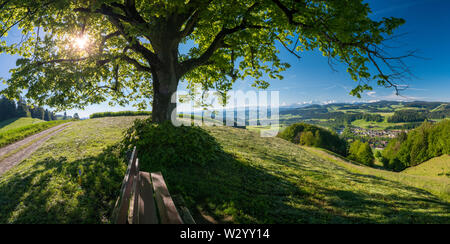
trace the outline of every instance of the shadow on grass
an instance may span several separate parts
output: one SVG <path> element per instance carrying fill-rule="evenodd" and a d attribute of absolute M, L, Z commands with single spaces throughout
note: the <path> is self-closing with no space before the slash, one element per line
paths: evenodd
<path fill-rule="evenodd" d="M 271 157 L 270 162 L 286 166 L 295 171 L 270 171 L 262 167 L 258 167 L 236 158 L 231 154 L 225 152 L 221 149 L 216 155 L 211 155 L 212 160 L 204 166 L 192 164 L 184 164 L 170 165 L 158 163 L 157 157 L 151 159 L 152 151 L 147 148 L 154 148 L 144 144 L 138 148 L 138 155 L 146 154 L 140 158 L 141 170 L 153 172 L 158 171 L 162 172 L 167 182 L 169 190 L 172 195 L 181 195 L 198 223 L 387 223 L 449 223 L 450 206 L 425 191 L 380 178 L 375 176 L 351 173 L 339 167 L 349 180 L 361 184 L 370 183 L 395 188 L 408 194 L 393 195 L 373 193 L 368 191 L 357 191 L 336 190 L 331 187 L 314 185 L 301 179 L 304 174 L 317 177 L 317 183 L 323 178 L 328 180 L 333 177 L 330 173 L 306 167 L 300 163 L 293 162 L 287 158 L 265 154 L 261 158 Z M 216 139 L 204 131 L 201 137 L 207 138 L 208 143 L 214 141 L 216 148 L 222 148 Z M 172 144 L 168 143 L 160 147 L 177 154 L 178 148 Z M 300 178 L 297 182 L 288 179 L 293 173 Z"/>
<path fill-rule="evenodd" d="M 55 158 L 47 158 L 34 164 L 30 167 L 24 168 L 7 175 L 0 182 L 0 223 L 108 223 L 112 209 L 119 192 L 126 166 L 116 147 L 109 147 L 96 157 L 89 157 L 70 162 L 65 157 Z M 81 169 L 81 183 L 78 175 Z"/>
<path fill-rule="evenodd" d="M 370 182 L 388 187 L 394 186 L 403 194 L 384 194 L 372 192 L 337 190 L 322 184 L 318 186 L 301 178 L 305 175 L 315 178 L 317 183 L 332 177 L 329 172 L 313 169 L 287 158 L 273 155 L 272 162 L 287 166 L 294 171 L 269 171 L 262 167 L 255 167 L 222 150 L 215 138 L 204 132 L 202 141 L 214 142 L 219 150 L 210 162 L 202 166 L 194 164 L 180 164 L 166 165 L 149 158 L 153 153 L 144 144 L 140 145 L 139 152 L 141 169 L 148 172 L 162 171 L 172 195 L 181 195 L 198 223 L 384 223 L 449 223 L 450 204 L 441 201 L 425 191 L 393 182 L 374 176 L 347 172 L 342 169 L 349 181 L 364 184 Z M 89 157 L 74 161 L 63 158 L 49 158 L 29 165 L 23 164 L 11 174 L 4 175 L 0 180 L 0 223 L 108 223 L 126 168 L 125 156 L 116 146 L 107 148 L 96 157 Z M 179 155 L 176 147 L 171 144 L 161 145 L 166 151 Z M 289 176 L 298 173 L 298 180 L 294 182 Z M 79 185 L 78 173 L 81 169 L 81 185 Z M 146 158 L 154 163 L 145 162 Z"/>

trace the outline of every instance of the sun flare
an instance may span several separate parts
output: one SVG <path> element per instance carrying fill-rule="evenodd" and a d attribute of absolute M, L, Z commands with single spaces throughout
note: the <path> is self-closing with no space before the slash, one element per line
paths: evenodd
<path fill-rule="evenodd" d="M 89 39 L 87 35 L 83 35 L 83 36 L 75 38 L 74 42 L 74 46 L 78 49 L 82 50 L 86 49 L 86 48 L 88 45 Z"/>

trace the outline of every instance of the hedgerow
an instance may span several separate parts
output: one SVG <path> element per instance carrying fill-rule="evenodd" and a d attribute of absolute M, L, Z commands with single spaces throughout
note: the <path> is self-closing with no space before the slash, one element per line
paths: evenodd
<path fill-rule="evenodd" d="M 129 116 L 145 116 L 153 114 L 149 111 L 121 111 L 119 112 L 103 112 L 91 114 L 90 117 L 91 119 L 95 118 L 108 117 Z"/>

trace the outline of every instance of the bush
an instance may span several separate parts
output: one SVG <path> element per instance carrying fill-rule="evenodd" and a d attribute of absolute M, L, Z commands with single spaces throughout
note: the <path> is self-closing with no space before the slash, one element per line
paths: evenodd
<path fill-rule="evenodd" d="M 129 116 L 151 116 L 152 113 L 149 111 L 122 111 L 120 112 L 104 112 L 91 114 L 90 117 L 91 119 L 95 118 L 108 117 Z"/>
<path fill-rule="evenodd" d="M 369 166 L 373 166 L 375 158 L 374 157 L 373 152 L 370 146 L 366 141 L 366 143 L 360 142 L 362 141 L 357 140 L 350 145 L 349 154 L 348 158 L 352 160 L 356 161 Z"/>
<path fill-rule="evenodd" d="M 183 126 L 177 127 L 173 126 L 169 121 L 161 124 L 153 124 L 150 119 L 139 119 L 134 122 L 134 125 L 125 132 L 123 143 L 126 150 L 131 150 L 133 146 L 136 146 L 139 153 L 140 165 L 143 171 L 150 171 L 150 167 L 156 165 L 164 167 L 183 167 L 189 165 L 204 166 L 209 162 L 215 160 L 221 151 L 219 144 L 205 131 L 199 127 L 194 126 L 190 127 Z"/>
<path fill-rule="evenodd" d="M 278 135 L 279 137 L 294 143 L 297 144 L 322 148 L 332 151 L 343 156 L 347 156 L 347 142 L 339 137 L 336 133 L 327 130 L 316 126 L 304 123 L 296 123 L 288 127 L 284 130 Z"/>

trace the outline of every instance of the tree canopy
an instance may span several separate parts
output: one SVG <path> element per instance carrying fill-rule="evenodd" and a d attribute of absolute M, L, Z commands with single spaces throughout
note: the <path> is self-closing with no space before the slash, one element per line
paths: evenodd
<path fill-rule="evenodd" d="M 278 47 L 285 48 L 299 59 L 303 51 L 319 49 L 331 64 L 335 61 L 346 64 L 351 78 L 358 82 L 350 94 L 358 96 L 364 91 L 372 89 L 369 80 L 374 80 L 378 85 L 398 89 L 397 81 L 408 71 L 402 60 L 412 54 L 395 57 L 387 54 L 384 42 L 392 37 L 395 29 L 404 23 L 402 19 L 391 17 L 376 21 L 368 17 L 371 12 L 369 5 L 361 0 L 234 0 L 227 1 L 205 0 L 98 0 L 94 1 L 52 0 L 0 0 L 0 52 L 23 56 L 17 62 L 17 68 L 11 70 L 11 78 L 6 81 L 8 87 L 1 92 L 10 97 L 24 95 L 34 103 L 48 105 L 61 110 L 71 108 L 82 108 L 86 105 L 108 101 L 122 105 L 133 101 L 139 108 L 148 108 L 148 101 L 153 101 L 153 118 L 157 121 L 167 121 L 173 108 L 171 97 L 176 91 L 180 80 L 187 81 L 189 89 L 199 84 L 204 89 L 214 89 L 223 94 L 230 90 L 234 80 L 253 77 L 253 87 L 266 88 L 270 85 L 268 79 L 282 79 L 281 72 L 291 66 L 280 58 Z M 6 43 L 4 37 L 16 27 L 22 30 L 22 39 L 14 43 Z"/>

